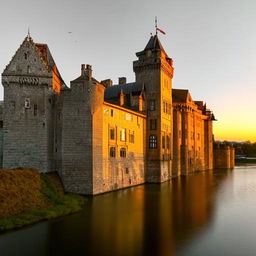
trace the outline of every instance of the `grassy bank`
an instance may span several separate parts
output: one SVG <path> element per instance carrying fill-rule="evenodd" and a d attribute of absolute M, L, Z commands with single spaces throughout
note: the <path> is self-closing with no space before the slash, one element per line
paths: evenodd
<path fill-rule="evenodd" d="M 37 170 L 33 169 L 26 169 L 22 170 L 0 170 L 0 231 L 17 228 L 44 220 L 55 218 L 59 216 L 67 215 L 78 211 L 82 208 L 85 202 L 85 198 L 77 195 L 69 194 L 63 194 L 50 175 L 44 174 L 39 174 Z"/>

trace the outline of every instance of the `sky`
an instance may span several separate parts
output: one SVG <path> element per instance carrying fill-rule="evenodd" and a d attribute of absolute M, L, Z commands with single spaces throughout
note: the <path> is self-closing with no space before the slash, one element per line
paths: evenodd
<path fill-rule="evenodd" d="M 1 34 L 0 49 L 0 71 L 2 72 L 27 34 L 28 28 L 34 41 L 38 43 L 47 43 L 63 78 L 67 85 L 80 74 L 81 63 L 93 65 L 93 76 L 99 81 L 110 78 L 117 84 L 118 77 L 126 76 L 129 83 L 135 80 L 132 63 L 136 58 L 135 53 L 143 50 L 150 37 L 150 33 L 154 33 L 154 18 L 158 16 L 158 27 L 166 32 L 166 35 L 159 35 L 162 44 L 169 56 L 173 58 L 175 70 L 172 88 L 189 89 L 193 99 L 206 101 L 208 107 L 212 109 L 218 121 L 214 123 L 214 133 L 217 140 L 256 141 L 256 31 L 256 0 L 250 0 L 147 0 L 47 0 L 1 0 L 0 30 Z M 4 98 L 2 85 L 0 91 L 0 99 Z"/>

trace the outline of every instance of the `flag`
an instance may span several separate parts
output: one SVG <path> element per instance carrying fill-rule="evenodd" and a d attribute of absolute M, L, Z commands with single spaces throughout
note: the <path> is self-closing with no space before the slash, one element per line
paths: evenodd
<path fill-rule="evenodd" d="M 165 35 L 166 33 L 162 30 L 158 28 L 156 28 L 157 30 L 158 31 Z"/>

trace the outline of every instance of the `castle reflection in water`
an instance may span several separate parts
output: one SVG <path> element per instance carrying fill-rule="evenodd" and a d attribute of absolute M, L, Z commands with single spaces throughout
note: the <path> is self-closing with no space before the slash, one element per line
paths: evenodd
<path fill-rule="evenodd" d="M 175 252 L 186 243 L 201 233 L 211 222 L 214 213 L 215 203 L 215 195 L 223 181 L 231 171 L 223 171 L 218 171 L 202 172 L 185 177 L 179 177 L 169 182 L 160 185 L 156 184 L 143 185 L 124 190 L 101 195 L 90 199 L 86 208 L 82 213 L 72 216 L 65 220 L 51 224 L 50 234 L 54 236 L 54 242 L 50 250 L 56 252 L 60 249 L 74 255 L 78 255 L 82 252 L 89 255 L 175 255 Z M 67 240 L 64 235 L 68 234 L 68 240 L 65 244 L 63 240 Z M 57 233 L 62 235 L 55 236 Z"/>

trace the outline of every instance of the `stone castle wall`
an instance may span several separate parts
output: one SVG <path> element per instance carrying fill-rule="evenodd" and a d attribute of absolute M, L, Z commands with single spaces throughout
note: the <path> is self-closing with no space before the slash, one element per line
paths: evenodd
<path fill-rule="evenodd" d="M 213 168 L 212 129 L 212 120 L 198 108 L 190 96 L 181 108 L 173 109 L 172 88 L 173 67 L 172 62 L 163 49 L 157 37 L 153 36 L 144 51 L 137 53 L 139 59 L 133 63 L 137 85 L 143 85 L 141 91 L 130 92 L 128 98 L 123 92 L 110 102 L 104 100 L 105 87 L 92 77 L 92 70 L 90 65 L 82 65 L 81 76 L 71 82 L 71 88 L 66 87 L 59 73 L 46 45 L 40 44 L 34 44 L 31 38 L 27 36 L 3 74 L 4 95 L 3 118 L 3 142 L 1 145 L 1 126 L 0 130 L 0 152 L 3 144 L 3 168 L 32 167 L 37 168 L 42 172 L 58 171 L 66 191 L 81 194 L 92 195 L 149 182 L 154 183 L 161 183 L 181 174 L 186 175 L 192 172 L 204 170 Z M 233 163 L 233 153 L 229 153 L 223 162 L 228 161 L 230 167 Z M 110 128 L 114 128 L 115 134 L 114 138 L 110 137 Z M 153 147 L 149 139 L 152 135 L 156 137 Z M 129 98 L 131 102 L 131 108 L 125 107 Z M 115 148 L 115 156 L 111 155 L 110 148 Z M 156 121 L 154 127 L 151 121 Z"/>
<path fill-rule="evenodd" d="M 54 103 L 53 96 L 47 85 L 41 86 L 32 86 L 22 87 L 18 84 L 13 83 L 5 87 L 4 94 L 3 133 L 4 131 L 3 146 L 3 168 L 31 167 L 40 169 L 42 172 L 55 171 L 54 167 L 54 134 L 53 113 Z M 29 101 L 29 103 L 25 103 L 25 101 Z M 26 107 L 25 104 L 29 104 Z"/>
<path fill-rule="evenodd" d="M 214 168 L 227 169 L 234 168 L 235 162 L 235 151 L 233 147 L 228 145 L 217 143 L 215 143 L 214 146 Z"/>

